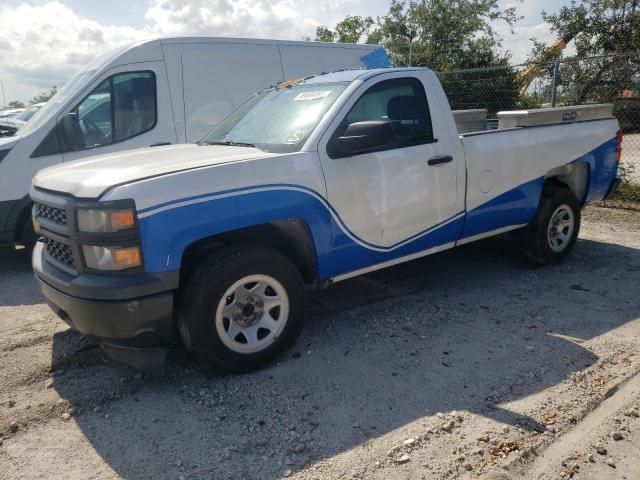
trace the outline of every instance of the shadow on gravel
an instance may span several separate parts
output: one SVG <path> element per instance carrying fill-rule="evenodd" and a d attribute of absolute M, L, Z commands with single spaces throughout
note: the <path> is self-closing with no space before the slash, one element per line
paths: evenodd
<path fill-rule="evenodd" d="M 23 248 L 16 248 L 0 247 L 0 306 L 30 305 L 43 303 L 44 300 L 39 290 L 36 286 L 36 282 L 33 276 L 31 266 L 31 260 L 29 252 Z"/>
<path fill-rule="evenodd" d="M 74 419 L 98 453 L 118 475 L 128 478 L 277 478 L 288 468 L 292 470 L 336 455 L 429 415 L 453 410 L 473 412 L 504 423 L 531 429 L 541 428 L 536 420 L 497 406 L 547 389 L 598 360 L 581 342 L 609 331 L 640 317 L 639 250 L 581 239 L 569 261 L 557 267 L 531 268 L 512 247 L 509 237 L 489 240 L 341 283 L 310 296 L 307 325 L 298 344 L 274 365 L 253 375 L 201 375 L 185 360 L 172 362 L 165 375 L 150 378 L 94 357 L 85 368 L 72 369 L 55 378 L 55 390 L 83 411 Z"/>

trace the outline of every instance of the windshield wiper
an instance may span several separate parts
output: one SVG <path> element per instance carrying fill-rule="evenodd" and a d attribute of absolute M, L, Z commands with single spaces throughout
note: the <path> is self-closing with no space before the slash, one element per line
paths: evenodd
<path fill-rule="evenodd" d="M 230 140 L 231 141 L 217 142 L 198 142 L 199 144 L 204 145 L 218 145 L 235 146 L 246 147 L 257 148 L 254 144 L 242 142 L 238 142 Z"/>

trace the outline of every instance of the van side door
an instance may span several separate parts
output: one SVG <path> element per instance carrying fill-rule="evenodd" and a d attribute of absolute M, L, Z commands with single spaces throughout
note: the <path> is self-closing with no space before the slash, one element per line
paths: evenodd
<path fill-rule="evenodd" d="M 420 72 L 380 74 L 364 82 L 347 101 L 320 141 L 318 151 L 326 180 L 328 201 L 339 217 L 345 231 L 336 235 L 335 251 L 340 253 L 341 270 L 353 271 L 408 255 L 425 254 L 435 248 L 442 249 L 453 245 L 459 234 L 464 218 L 457 201 L 457 163 L 465 160 L 456 158 L 459 150 L 453 145 L 446 125 L 436 120 L 440 118 L 438 99 L 429 97 L 427 89 L 429 83 L 420 78 Z M 376 123 L 392 132 L 384 144 L 351 153 L 335 152 L 335 145 L 341 137 L 355 135 L 363 122 Z"/>
<path fill-rule="evenodd" d="M 78 101 L 58 117 L 60 142 L 64 161 L 71 161 L 91 156 L 156 145 L 176 143 L 177 139 L 170 102 L 164 62 L 146 62 L 138 65 L 131 64 L 114 68 L 105 73 L 81 94 Z"/>

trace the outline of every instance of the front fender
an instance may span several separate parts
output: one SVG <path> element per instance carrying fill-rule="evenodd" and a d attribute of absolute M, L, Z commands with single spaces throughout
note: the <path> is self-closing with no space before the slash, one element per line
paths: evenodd
<path fill-rule="evenodd" d="M 336 233 L 336 226 L 329 211 L 318 193 L 300 187 L 282 186 L 264 186 L 237 190 L 230 192 L 222 192 L 209 196 L 166 204 L 156 209 L 139 212 L 139 222 L 142 242 L 145 269 L 149 274 L 180 269 L 183 252 L 194 242 L 213 236 L 257 225 L 296 218 L 304 221 L 308 225 L 314 245 L 319 278 L 327 278 L 333 271 L 330 254 L 334 237 Z"/>

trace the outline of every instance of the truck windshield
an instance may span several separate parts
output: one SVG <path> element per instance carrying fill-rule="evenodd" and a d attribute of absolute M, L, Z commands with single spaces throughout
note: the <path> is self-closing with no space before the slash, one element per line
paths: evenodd
<path fill-rule="evenodd" d="M 324 115 L 346 87 L 347 83 L 327 83 L 325 84 L 299 85 L 278 90 L 274 88 L 266 90 L 257 94 L 232 113 L 216 127 L 200 142 L 201 144 L 251 146 L 270 152 L 279 153 L 287 153 L 299 151 L 308 137 Z"/>
<path fill-rule="evenodd" d="M 38 128 L 42 125 L 49 121 L 50 118 L 56 115 L 64 102 L 68 99 L 70 95 L 75 94 L 77 90 L 81 89 L 95 74 L 95 69 L 78 73 L 68 82 L 50 99 L 46 103 L 43 107 L 34 113 L 32 117 L 20 130 L 20 134 L 25 134 Z"/>

